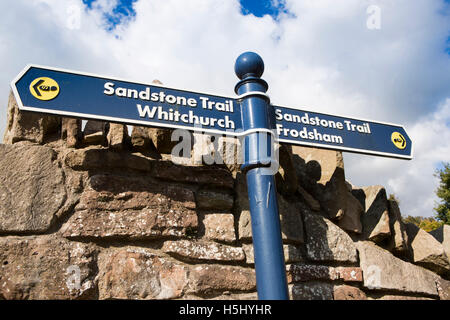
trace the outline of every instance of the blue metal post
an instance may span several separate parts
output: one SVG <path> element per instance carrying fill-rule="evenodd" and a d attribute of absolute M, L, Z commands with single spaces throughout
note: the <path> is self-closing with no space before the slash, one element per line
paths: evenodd
<path fill-rule="evenodd" d="M 235 91 L 242 99 L 242 118 L 244 130 L 253 130 L 244 139 L 244 162 L 240 168 L 246 174 L 252 226 L 252 231 L 258 298 L 262 300 L 288 300 L 288 293 L 280 224 L 277 200 L 277 194 L 274 176 L 274 172 L 268 167 L 276 161 L 273 154 L 273 136 L 267 131 L 274 128 L 274 118 L 270 108 L 270 101 L 265 93 L 268 88 L 267 82 L 260 78 L 264 70 L 264 63 L 260 56 L 252 52 L 245 52 L 238 57 L 235 64 L 235 72 L 240 80 L 235 87 Z M 262 141 L 267 141 L 265 145 Z"/>

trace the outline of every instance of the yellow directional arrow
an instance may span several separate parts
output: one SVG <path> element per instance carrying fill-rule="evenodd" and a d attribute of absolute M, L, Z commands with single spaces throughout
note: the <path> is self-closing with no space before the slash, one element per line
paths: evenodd
<path fill-rule="evenodd" d="M 30 84 L 29 89 L 32 95 L 39 100 L 43 100 L 47 101 L 53 99 L 59 94 L 60 90 L 58 83 L 54 80 L 50 78 L 46 77 L 40 77 L 33 80 Z"/>
<path fill-rule="evenodd" d="M 402 150 L 406 148 L 406 140 L 402 134 L 398 132 L 393 132 L 391 136 L 391 140 L 395 146 L 399 149 L 403 149 Z"/>

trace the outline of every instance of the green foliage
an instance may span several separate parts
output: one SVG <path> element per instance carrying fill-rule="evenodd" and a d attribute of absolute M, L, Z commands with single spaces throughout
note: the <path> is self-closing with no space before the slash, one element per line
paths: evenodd
<path fill-rule="evenodd" d="M 439 228 L 443 223 L 433 218 L 429 218 L 422 220 L 421 223 L 420 222 L 419 227 L 428 232 Z"/>
<path fill-rule="evenodd" d="M 411 216 L 407 216 L 407 217 L 402 219 L 404 223 L 412 223 L 416 225 L 417 226 L 419 226 L 421 221 L 426 218 L 422 217 L 417 217 Z"/>
<path fill-rule="evenodd" d="M 424 230 L 428 232 L 429 232 L 438 228 L 443 225 L 443 222 L 431 217 L 430 218 L 422 217 L 418 216 L 418 217 L 411 216 L 407 216 L 407 217 L 402 219 L 404 223 L 412 223 Z"/>
<path fill-rule="evenodd" d="M 441 200 L 434 209 L 436 212 L 436 218 L 446 224 L 450 224 L 450 163 L 443 163 L 444 168 L 440 170 L 437 170 L 435 176 L 440 178 L 440 184 L 437 190 L 436 189 L 436 194 Z"/>

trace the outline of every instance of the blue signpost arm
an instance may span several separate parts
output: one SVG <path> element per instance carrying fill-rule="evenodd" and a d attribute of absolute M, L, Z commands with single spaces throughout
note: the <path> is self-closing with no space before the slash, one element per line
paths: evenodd
<path fill-rule="evenodd" d="M 244 130 L 254 130 L 256 131 L 245 136 L 244 143 L 244 162 L 240 169 L 246 174 L 251 216 L 254 253 L 258 298 L 262 300 L 288 300 L 288 293 L 279 215 L 278 213 L 277 194 L 274 176 L 273 167 L 278 167 L 277 160 L 274 156 L 273 147 L 274 143 L 273 136 L 267 131 L 274 128 L 274 119 L 271 112 L 268 96 L 264 93 L 269 89 L 267 83 L 260 77 L 264 70 L 264 63 L 260 56 L 252 52 L 245 52 L 237 58 L 235 66 L 236 75 L 241 79 L 235 87 L 235 92 L 242 97 L 242 118 Z"/>

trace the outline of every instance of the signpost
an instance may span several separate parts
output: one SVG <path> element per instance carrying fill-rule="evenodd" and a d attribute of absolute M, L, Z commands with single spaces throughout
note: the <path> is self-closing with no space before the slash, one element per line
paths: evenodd
<path fill-rule="evenodd" d="M 11 85 L 20 109 L 30 111 L 87 119 L 94 119 L 129 124 L 168 128 L 177 128 L 216 134 L 224 134 L 236 136 L 246 136 L 252 129 L 245 127 L 242 116 L 242 103 L 249 95 L 242 94 L 237 98 L 214 95 L 169 88 L 152 84 L 147 84 L 120 79 L 67 70 L 29 65 L 12 81 Z M 275 119 L 269 129 L 274 131 L 276 140 L 280 142 L 359 153 L 406 159 L 412 159 L 412 143 L 403 127 L 399 125 L 349 118 L 278 106 L 274 106 L 266 112 L 274 113 L 271 117 Z"/>
<path fill-rule="evenodd" d="M 86 73 L 34 65 L 29 65 L 12 81 L 11 86 L 20 110 L 87 119 L 93 119 L 135 125 L 187 130 L 244 137 L 244 162 L 240 169 L 246 174 L 250 207 L 258 294 L 259 299 L 287 299 L 288 297 L 274 174 L 269 167 L 279 167 L 273 148 L 275 142 L 279 142 L 402 159 L 412 159 L 413 145 L 404 128 L 398 125 L 331 115 L 272 105 L 267 94 L 268 85 L 261 77 L 265 68 L 261 57 L 250 51 L 239 56 L 235 65 L 235 71 L 240 80 L 235 87 L 236 97 L 228 97 L 182 90 Z"/>

